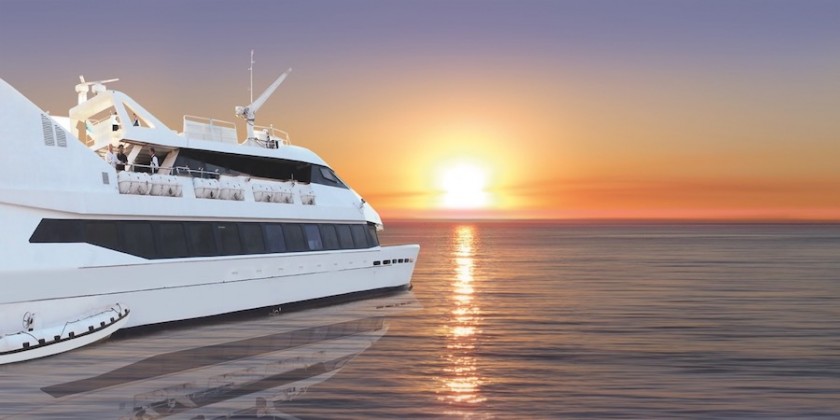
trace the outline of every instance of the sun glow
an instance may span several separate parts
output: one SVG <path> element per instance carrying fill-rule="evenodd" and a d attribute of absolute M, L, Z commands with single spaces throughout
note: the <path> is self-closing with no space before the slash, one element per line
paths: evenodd
<path fill-rule="evenodd" d="M 466 163 L 461 163 L 448 167 L 441 172 L 439 182 L 444 193 L 441 198 L 441 204 L 443 208 L 458 209 L 475 209 L 487 207 L 490 201 L 488 192 L 485 190 L 487 183 L 487 172 L 478 165 Z"/>

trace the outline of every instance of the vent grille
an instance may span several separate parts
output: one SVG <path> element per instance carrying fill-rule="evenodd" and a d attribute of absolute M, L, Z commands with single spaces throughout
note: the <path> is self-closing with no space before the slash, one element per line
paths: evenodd
<path fill-rule="evenodd" d="M 50 146 L 55 146 L 55 140 L 54 136 L 53 129 L 50 119 L 46 115 L 41 115 L 42 121 L 42 126 L 44 138 L 45 145 Z"/>
<path fill-rule="evenodd" d="M 54 126 L 56 135 L 57 145 L 60 147 L 67 147 L 67 143 L 65 131 L 59 126 L 55 125 L 57 126 Z"/>
<path fill-rule="evenodd" d="M 102 180 L 103 184 L 108 185 L 110 184 L 109 179 L 109 174 L 106 172 L 102 172 Z"/>

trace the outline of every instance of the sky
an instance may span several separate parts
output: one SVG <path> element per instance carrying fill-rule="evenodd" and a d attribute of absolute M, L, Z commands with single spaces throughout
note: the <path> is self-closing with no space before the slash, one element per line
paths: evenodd
<path fill-rule="evenodd" d="M 122 1 L 0 0 L 0 76 L 45 110 L 60 116 L 75 104 L 74 87 L 81 73 L 89 80 L 121 78 L 109 87 L 127 93 L 171 128 L 181 131 L 183 114 L 235 121 L 233 107 L 249 104 L 249 51 L 255 50 L 254 90 L 256 96 L 288 67 L 294 71 L 257 114 L 257 125 L 271 124 L 290 132 L 292 143 L 314 150 L 386 218 L 473 218 L 792 220 L 840 220 L 840 1 L 716 0 L 561 0 L 201 1 Z"/>

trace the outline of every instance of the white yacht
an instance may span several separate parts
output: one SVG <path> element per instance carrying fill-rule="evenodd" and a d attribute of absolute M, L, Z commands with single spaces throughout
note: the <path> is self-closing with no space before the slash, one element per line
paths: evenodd
<path fill-rule="evenodd" d="M 114 80 L 76 84 L 78 103 L 65 118 L 47 114 L 0 78 L 0 152 L 4 156 L 0 171 L 0 214 L 5 224 L 0 253 L 0 365 L 60 353 L 99 340 L 120 329 L 334 297 L 345 298 L 409 287 L 419 245 L 380 246 L 377 234 L 383 223 L 373 207 L 339 178 L 326 162 L 307 148 L 291 144 L 287 133 L 268 127 L 254 126 L 255 113 L 287 76 L 285 72 L 249 107 L 236 107 L 236 115 L 246 119 L 247 135 L 240 141 L 234 123 L 185 115 L 181 133 L 171 129 L 126 94 L 105 87 Z M 107 153 L 108 148 L 124 146 L 124 163 Z"/>

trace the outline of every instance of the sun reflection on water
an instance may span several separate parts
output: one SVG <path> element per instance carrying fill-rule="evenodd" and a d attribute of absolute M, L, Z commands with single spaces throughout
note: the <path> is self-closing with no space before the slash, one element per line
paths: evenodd
<path fill-rule="evenodd" d="M 453 307 L 446 326 L 447 342 L 445 356 L 446 366 L 444 370 L 445 375 L 441 379 L 442 384 L 439 399 L 448 403 L 463 404 L 476 404 L 487 400 L 479 393 L 482 381 L 474 352 L 477 345 L 477 336 L 480 332 L 481 311 L 474 299 L 475 290 L 474 279 L 474 260 L 475 248 L 478 244 L 475 226 L 463 225 L 456 228 L 452 241 L 452 254 L 455 265 L 455 276 L 451 284 L 451 300 Z"/>

